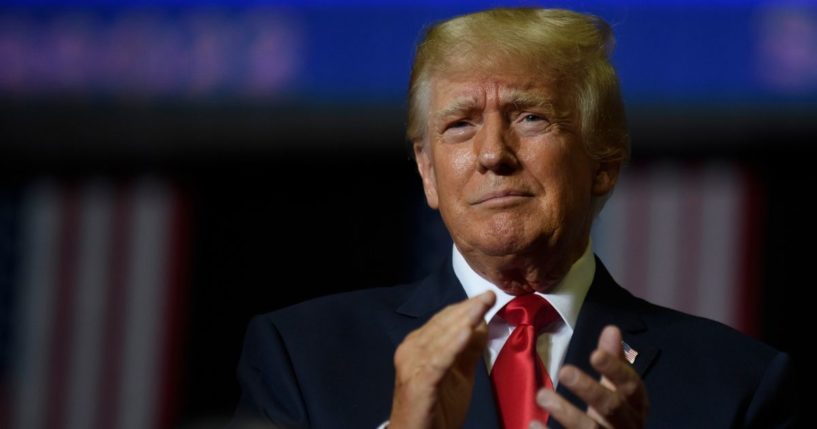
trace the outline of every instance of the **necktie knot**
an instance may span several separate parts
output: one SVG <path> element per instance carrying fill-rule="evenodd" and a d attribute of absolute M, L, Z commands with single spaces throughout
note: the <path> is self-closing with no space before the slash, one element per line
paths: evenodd
<path fill-rule="evenodd" d="M 519 296 L 517 296 L 509 302 L 498 312 L 499 316 L 512 325 L 517 326 L 532 325 L 537 333 L 544 327 L 557 320 L 559 316 L 555 309 L 551 306 L 549 302 L 537 294 L 533 293 Z"/>

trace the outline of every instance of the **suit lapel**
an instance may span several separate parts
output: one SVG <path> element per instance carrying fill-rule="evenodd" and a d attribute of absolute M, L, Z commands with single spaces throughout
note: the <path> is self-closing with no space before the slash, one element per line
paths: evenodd
<path fill-rule="evenodd" d="M 397 317 L 389 331 L 389 335 L 396 346 L 401 343 L 407 334 L 423 325 L 435 314 L 446 306 L 468 298 L 463 288 L 455 276 L 450 258 L 446 258 L 441 267 L 421 282 L 401 305 L 396 309 Z M 481 359 L 476 371 L 474 389 L 464 428 L 486 428 L 499 427 L 499 421 L 491 384 L 485 362 Z"/>
<path fill-rule="evenodd" d="M 615 325 L 621 329 L 624 341 L 639 353 L 632 366 L 643 378 L 659 353 L 659 349 L 645 342 L 642 334 L 648 329 L 641 318 L 637 300 L 628 292 L 617 285 L 599 259 L 596 257 L 596 268 L 594 278 L 579 314 L 572 338 L 567 349 L 564 363 L 574 365 L 598 380 L 599 374 L 590 366 L 589 357 L 595 349 L 602 330 L 606 325 Z M 586 409 L 585 403 L 561 384 L 557 388 L 558 393 L 582 410 Z M 552 420 L 549 423 L 551 428 L 562 428 L 558 423 Z"/>

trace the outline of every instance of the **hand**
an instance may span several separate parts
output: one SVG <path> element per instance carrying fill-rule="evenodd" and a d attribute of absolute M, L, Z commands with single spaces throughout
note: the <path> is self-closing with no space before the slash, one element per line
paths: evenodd
<path fill-rule="evenodd" d="M 394 359 L 396 374 L 392 411 L 389 424 L 390 429 L 462 428 L 473 390 L 475 369 L 487 343 L 487 326 L 483 319 L 488 309 L 494 305 L 496 298 L 493 292 L 487 292 L 467 300 L 449 306 L 433 316 L 426 324 L 409 334 L 397 348 Z"/>
<path fill-rule="evenodd" d="M 597 381 L 574 366 L 568 364 L 559 371 L 559 381 L 589 405 L 586 413 L 582 411 L 553 391 L 541 389 L 537 395 L 537 403 L 549 412 L 550 416 L 558 421 L 566 428 L 644 428 L 648 409 L 648 400 L 645 387 L 640 377 L 623 356 L 622 337 L 619 329 L 613 326 L 607 326 L 601 334 L 597 349 L 591 354 L 590 363 L 602 376 L 601 382 Z M 530 428 L 544 428 L 543 422 L 534 422 Z"/>

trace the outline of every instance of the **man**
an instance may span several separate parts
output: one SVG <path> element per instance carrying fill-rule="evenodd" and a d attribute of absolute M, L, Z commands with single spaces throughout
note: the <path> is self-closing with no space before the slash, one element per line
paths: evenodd
<path fill-rule="evenodd" d="M 390 428 L 443 428 L 612 427 L 621 428 L 786 427 L 792 424 L 788 357 L 719 324 L 645 303 L 619 287 L 592 253 L 589 237 L 592 221 L 615 186 L 621 164 L 627 159 L 629 143 L 617 78 L 608 58 L 612 44 L 611 28 L 600 19 L 563 10 L 497 9 L 455 18 L 430 28 L 418 47 L 410 84 L 408 132 L 429 206 L 439 210 L 456 246 L 438 271 L 417 284 L 363 291 L 322 298 L 258 317 L 250 325 L 238 373 L 243 390 L 236 423 L 248 418 L 284 427 L 373 428 L 386 421 Z"/>

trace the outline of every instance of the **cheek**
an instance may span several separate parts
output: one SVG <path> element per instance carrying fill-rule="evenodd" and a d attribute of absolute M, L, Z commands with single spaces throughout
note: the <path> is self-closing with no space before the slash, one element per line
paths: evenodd
<path fill-rule="evenodd" d="M 472 154 L 468 152 L 463 150 L 459 150 L 454 154 L 453 159 L 450 160 L 452 168 L 455 174 L 460 175 L 464 175 L 467 170 L 472 167 L 474 162 Z"/>
<path fill-rule="evenodd" d="M 585 168 L 582 167 L 573 169 L 571 176 L 564 178 L 565 187 L 564 192 L 566 193 L 563 197 L 569 205 L 569 210 L 572 214 L 589 212 L 591 205 L 593 195 L 592 188 L 592 172 Z"/>
<path fill-rule="evenodd" d="M 545 209 L 557 217 L 566 217 L 588 205 L 592 194 L 591 183 L 591 169 L 581 160 L 563 153 L 558 153 L 538 159 L 537 177 L 545 197 Z"/>
<path fill-rule="evenodd" d="M 442 194 L 457 194 L 462 191 L 464 184 L 468 178 L 468 173 L 473 167 L 473 159 L 465 150 L 440 150 L 435 153 L 435 167 L 438 192 Z"/>

